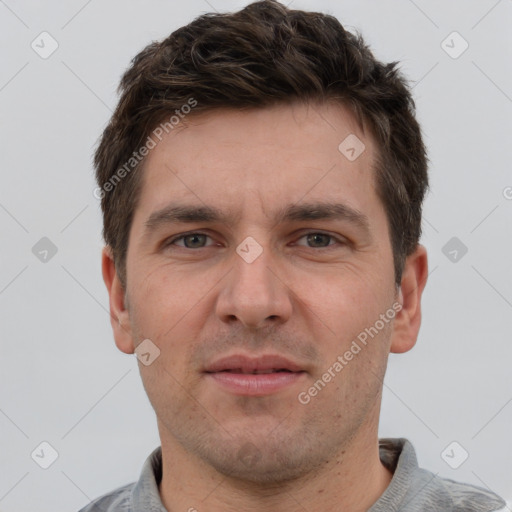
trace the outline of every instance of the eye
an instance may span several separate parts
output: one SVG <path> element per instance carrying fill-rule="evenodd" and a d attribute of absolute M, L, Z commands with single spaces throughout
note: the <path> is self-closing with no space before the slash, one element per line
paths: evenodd
<path fill-rule="evenodd" d="M 206 247 L 205 243 L 209 236 L 203 233 L 197 232 L 193 232 L 176 237 L 166 242 L 165 243 L 165 247 L 175 245 L 189 249 L 196 249 Z M 178 241 L 183 241 L 183 244 L 177 244 Z"/>
<path fill-rule="evenodd" d="M 320 232 L 309 232 L 300 237 L 299 240 L 306 240 L 306 244 L 296 242 L 295 245 L 306 246 L 309 248 L 320 249 L 328 249 L 337 245 L 345 245 L 348 243 L 342 239 L 326 233 Z M 164 242 L 164 247 L 173 246 L 177 246 L 186 249 L 199 249 L 208 247 L 215 244 L 206 244 L 207 239 L 212 239 L 209 235 L 199 232 L 191 232 L 183 234 Z"/>
<path fill-rule="evenodd" d="M 346 244 L 340 239 L 329 234 L 320 232 L 309 232 L 302 236 L 299 240 L 306 238 L 306 244 L 313 244 L 308 246 L 311 248 L 328 248 L 336 244 L 332 244 L 329 242 L 334 241 L 342 245 Z M 299 243 L 296 245 L 305 245 Z"/>

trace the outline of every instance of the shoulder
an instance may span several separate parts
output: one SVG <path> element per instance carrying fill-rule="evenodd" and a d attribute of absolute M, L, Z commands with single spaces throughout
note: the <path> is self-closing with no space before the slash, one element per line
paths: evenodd
<path fill-rule="evenodd" d="M 458 482 L 451 479 L 437 477 L 449 496 L 453 504 L 453 512 L 468 512 L 472 511 L 479 512 L 499 512 L 509 510 L 505 501 L 495 493 L 482 487 L 467 483 Z"/>
<path fill-rule="evenodd" d="M 414 471 L 412 480 L 404 498 L 405 503 L 412 505 L 412 510 L 440 510 L 454 512 L 510 512 L 505 501 L 500 496 L 489 490 L 479 486 L 442 477 L 422 468 L 418 468 Z"/>
<path fill-rule="evenodd" d="M 153 510 L 164 511 L 159 495 L 158 484 L 161 478 L 161 449 L 159 446 L 149 455 L 144 464 L 138 481 L 118 488 L 94 500 L 78 512 L 139 512 L 143 510 Z"/>
<path fill-rule="evenodd" d="M 132 493 L 135 483 L 131 483 L 117 489 L 101 496 L 93 501 L 85 507 L 78 512 L 132 512 Z"/>
<path fill-rule="evenodd" d="M 501 497 L 489 490 L 472 484 L 456 481 L 446 477 L 442 477 L 418 466 L 415 450 L 411 442 L 404 438 L 385 438 L 379 440 L 381 462 L 394 474 L 389 486 L 379 500 L 371 510 L 373 512 L 384 512 L 402 510 L 410 512 L 438 510 L 454 512 L 511 512 L 506 503 Z"/>

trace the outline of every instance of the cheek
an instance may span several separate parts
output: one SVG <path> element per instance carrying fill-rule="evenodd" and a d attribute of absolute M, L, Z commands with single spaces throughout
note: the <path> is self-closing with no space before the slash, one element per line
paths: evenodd
<path fill-rule="evenodd" d="M 387 307 L 389 291 L 389 287 L 380 276 L 378 268 L 359 268 L 354 265 L 344 265 L 343 268 L 336 269 L 332 273 L 296 277 L 293 290 L 298 298 L 299 308 L 301 302 L 305 307 L 303 313 L 310 317 L 316 318 L 337 335 L 341 335 L 345 340 L 346 336 L 357 334 L 357 330 L 365 327 L 376 320 L 383 311 L 379 311 Z"/>
<path fill-rule="evenodd" d="M 163 366 L 170 374 L 182 381 L 190 378 L 191 367 L 190 363 L 192 355 L 197 346 L 204 320 L 207 318 L 209 303 L 207 295 L 213 286 L 206 279 L 185 277 L 182 273 L 174 271 L 171 276 L 169 265 L 148 273 L 138 281 L 134 279 L 130 299 L 130 315 L 135 344 L 148 337 L 160 349 L 159 364 L 153 367 L 141 368 L 148 375 L 142 375 L 150 388 L 155 381 L 156 387 L 172 378 L 159 366 Z M 159 376 L 155 378 L 156 371 L 160 371 Z"/>
<path fill-rule="evenodd" d="M 183 272 L 178 268 L 172 270 L 170 266 L 164 264 L 150 271 L 144 272 L 139 270 L 134 280 L 130 295 L 135 315 L 134 319 L 137 324 L 160 334 L 185 320 L 185 316 L 195 309 L 211 290 L 214 279 L 198 273 L 193 275 Z"/>

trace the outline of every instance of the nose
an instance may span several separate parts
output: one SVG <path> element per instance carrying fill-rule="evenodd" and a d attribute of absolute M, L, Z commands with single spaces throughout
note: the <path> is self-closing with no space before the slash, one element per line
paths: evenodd
<path fill-rule="evenodd" d="M 260 329 L 272 325 L 276 326 L 284 323 L 290 318 L 292 310 L 291 290 L 285 283 L 285 277 L 268 249 L 264 249 L 262 253 L 253 261 L 249 263 L 237 254 L 234 255 L 233 268 L 222 282 L 222 288 L 218 296 L 216 306 L 216 314 L 223 322 L 233 324 L 239 323 L 249 329 Z"/>

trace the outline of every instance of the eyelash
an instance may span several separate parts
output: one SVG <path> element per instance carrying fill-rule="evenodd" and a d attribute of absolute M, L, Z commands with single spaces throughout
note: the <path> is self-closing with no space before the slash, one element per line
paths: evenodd
<path fill-rule="evenodd" d="M 198 231 L 193 231 L 191 232 L 185 233 L 172 238 L 164 242 L 164 248 L 171 246 L 177 241 L 182 240 L 187 237 L 193 235 L 203 235 L 207 237 L 212 238 L 209 234 Z M 340 245 L 348 245 L 348 242 L 333 235 L 319 231 L 310 231 L 303 234 L 299 237 L 299 240 L 310 235 L 316 235 L 314 234 L 322 235 L 326 236 L 335 241 Z M 307 247 L 305 248 L 314 249 L 317 251 L 328 250 L 335 247 L 335 244 L 330 244 L 325 247 Z M 184 249 L 192 251 L 197 251 L 201 249 L 205 249 L 209 246 L 196 248 L 197 249 L 178 246 L 177 247 Z"/>

